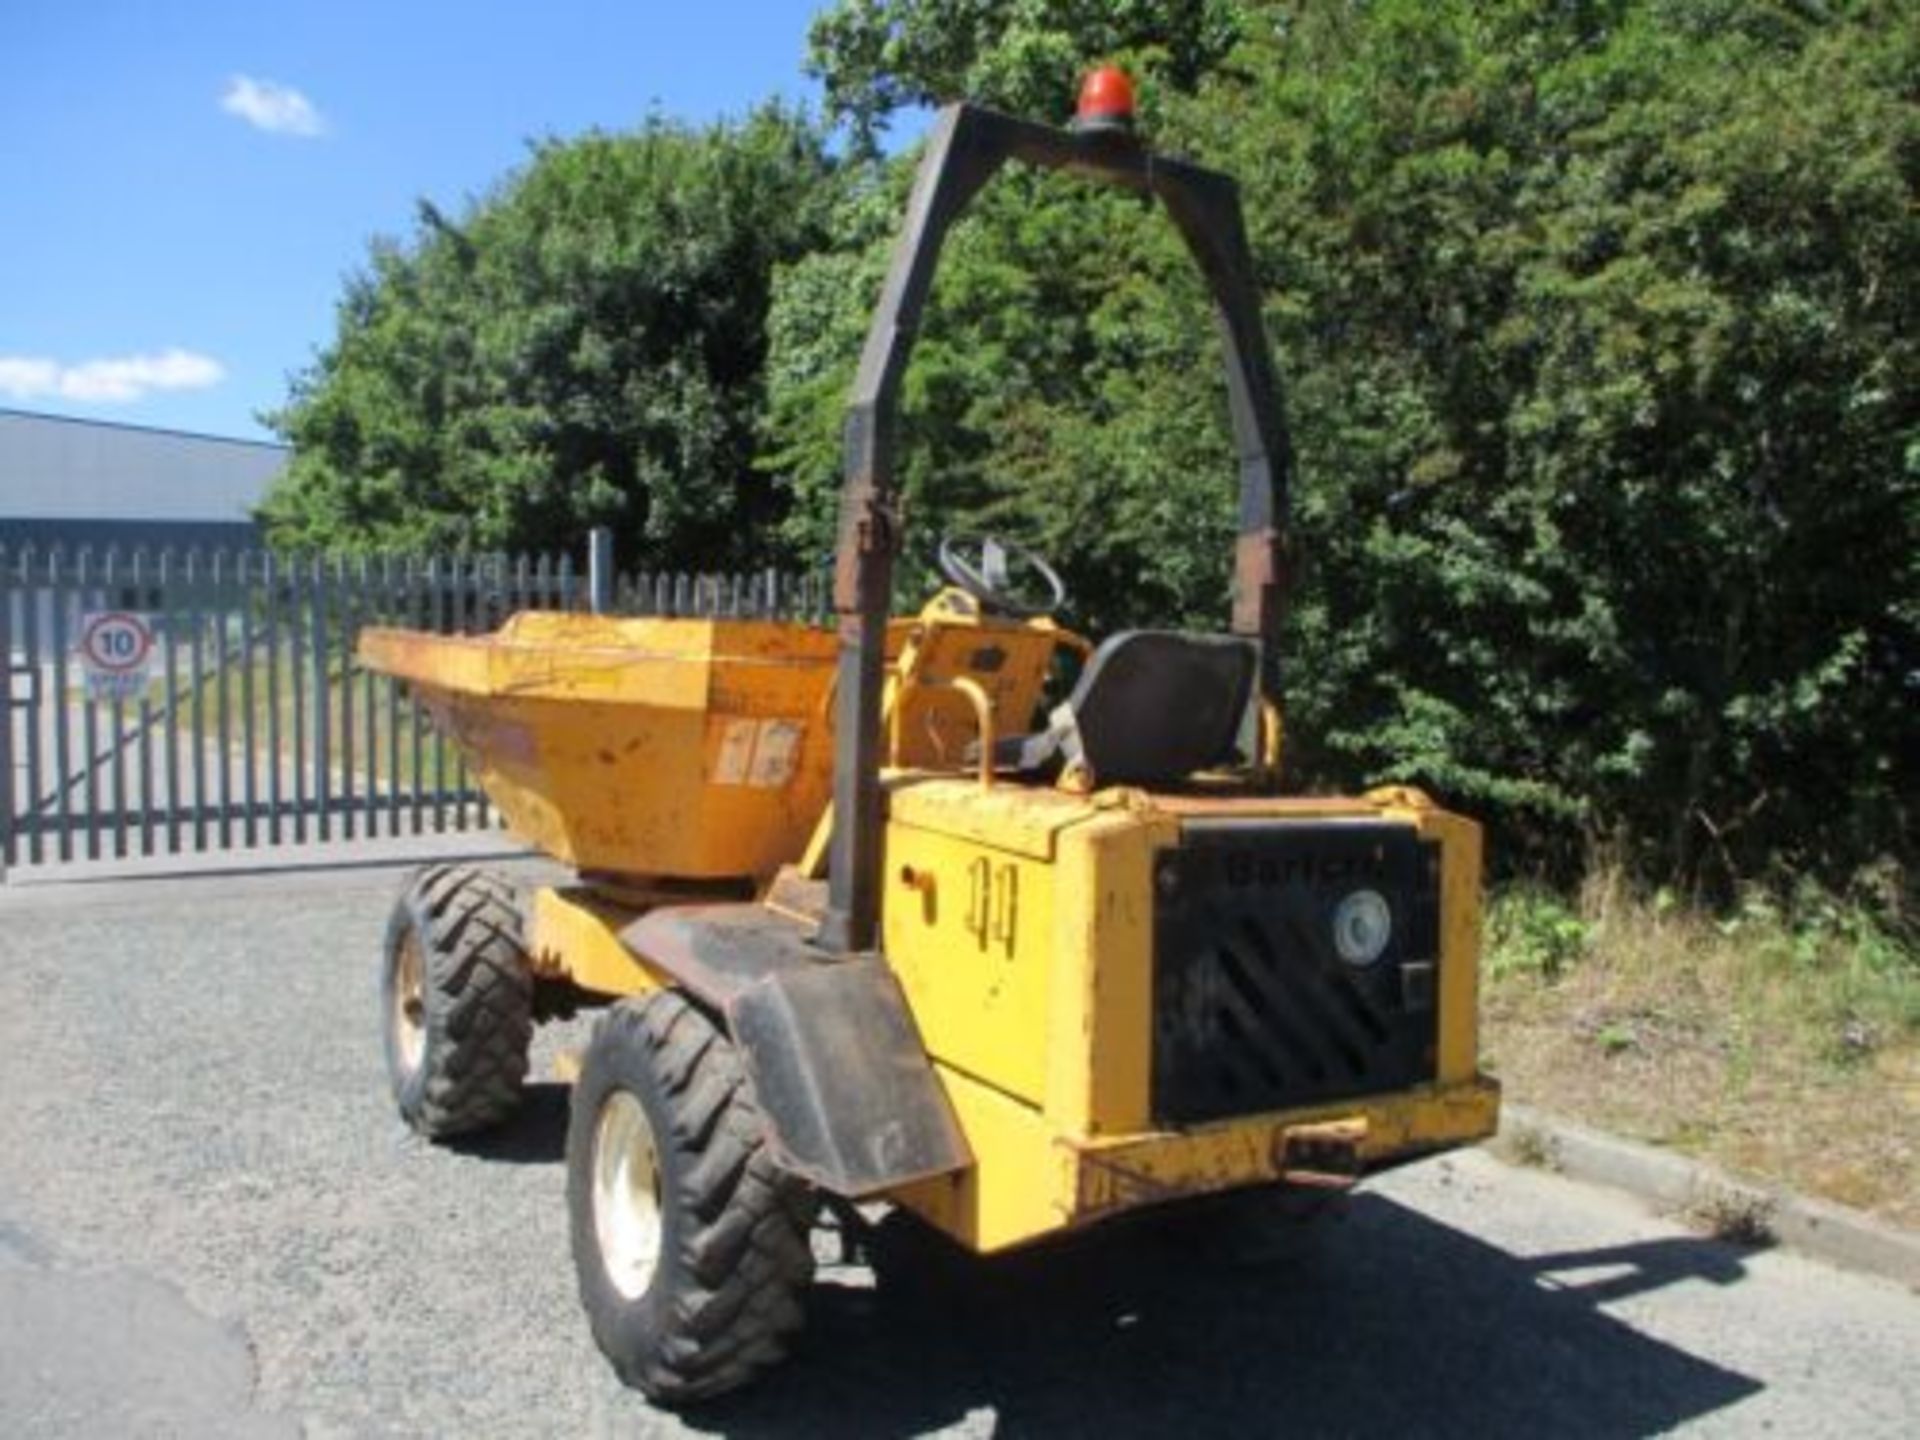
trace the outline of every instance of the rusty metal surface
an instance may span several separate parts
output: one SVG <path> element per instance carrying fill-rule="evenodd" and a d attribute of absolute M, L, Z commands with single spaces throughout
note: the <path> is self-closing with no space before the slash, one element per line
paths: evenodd
<path fill-rule="evenodd" d="M 1149 150 L 1128 132 L 1059 130 L 965 103 L 944 108 L 931 129 L 855 377 L 844 426 L 844 464 L 834 590 L 840 643 L 830 903 L 820 933 L 824 945 L 851 953 L 869 948 L 878 930 L 883 811 L 881 788 L 882 647 L 894 560 L 902 542 L 894 470 L 899 392 L 946 234 L 978 192 L 1010 159 L 1115 185 L 1160 200 L 1201 271 L 1214 301 L 1226 368 L 1230 419 L 1238 462 L 1239 502 L 1234 629 L 1257 639 L 1263 695 L 1277 701 L 1290 449 L 1236 184 L 1230 177 Z"/>
<path fill-rule="evenodd" d="M 1272 1185 L 1320 1191 L 1353 1189 L 1366 1175 L 1364 1149 L 1369 1127 L 1365 1117 L 1348 1117 L 1337 1120 L 1286 1126 L 1274 1130 L 1252 1166 L 1234 1166 L 1224 1155 L 1218 1163 L 1197 1169 L 1164 1173 L 1123 1154 L 1081 1151 L 1076 1191 L 1076 1225 L 1101 1219 L 1118 1212 L 1193 1196 L 1258 1185 Z"/>
<path fill-rule="evenodd" d="M 1062 1142 L 1074 1161 L 1072 1225 L 1092 1222 L 1128 1210 L 1183 1197 L 1264 1185 L 1320 1190 L 1348 1188 L 1369 1176 L 1491 1134 L 1497 1122 L 1499 1086 L 1488 1078 L 1465 1085 L 1429 1087 L 1291 1114 L 1280 1118 L 1255 1118 L 1192 1130 L 1120 1138 L 1107 1142 Z"/>

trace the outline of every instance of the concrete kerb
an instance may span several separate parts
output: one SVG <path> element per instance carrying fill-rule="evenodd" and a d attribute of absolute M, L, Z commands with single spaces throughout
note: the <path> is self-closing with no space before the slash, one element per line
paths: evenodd
<path fill-rule="evenodd" d="M 1576 1180 L 1626 1191 L 1655 1207 L 1732 1239 L 1777 1243 L 1841 1267 L 1883 1276 L 1920 1293 L 1920 1236 L 1857 1210 L 1732 1176 L 1714 1167 L 1641 1143 L 1624 1139 L 1525 1106 L 1506 1101 L 1494 1153 L 1513 1164 L 1537 1166 Z"/>

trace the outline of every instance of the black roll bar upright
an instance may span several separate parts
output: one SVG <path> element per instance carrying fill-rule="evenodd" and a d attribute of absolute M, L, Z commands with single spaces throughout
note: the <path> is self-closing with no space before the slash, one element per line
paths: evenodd
<path fill-rule="evenodd" d="M 1126 129 L 1067 131 L 968 104 L 945 107 L 931 131 L 855 379 L 844 427 L 844 470 L 834 581 L 838 641 L 835 768 L 828 906 L 815 943 L 830 952 L 857 953 L 876 946 L 881 880 L 881 708 L 893 562 L 901 537 L 894 465 L 899 390 L 946 233 L 974 196 L 1008 159 L 1069 172 L 1157 197 L 1163 203 L 1209 283 L 1223 340 L 1240 487 L 1232 629 L 1259 643 L 1262 696 L 1277 703 L 1280 683 L 1277 643 L 1284 602 L 1286 509 L 1291 459 L 1235 181 L 1223 174 L 1152 153 Z"/>

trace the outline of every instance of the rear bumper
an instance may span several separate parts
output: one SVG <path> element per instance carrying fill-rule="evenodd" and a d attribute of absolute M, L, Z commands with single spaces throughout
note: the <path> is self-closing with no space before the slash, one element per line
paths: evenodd
<path fill-rule="evenodd" d="M 968 1169 L 894 1190 L 889 1196 L 972 1249 L 985 1252 L 1017 1246 L 1137 1208 L 1249 1186 L 1280 1184 L 1340 1186 L 1392 1165 L 1484 1139 L 1497 1129 L 1500 1091 L 1497 1082 L 1486 1077 L 1224 1121 L 1182 1130 L 1084 1138 L 1064 1136 L 1048 1127 L 1040 1112 L 944 1068 L 940 1075 L 976 1157 Z"/>
<path fill-rule="evenodd" d="M 1423 1087 L 1385 1096 L 1230 1121 L 1179 1132 L 1070 1143 L 1075 1162 L 1074 1223 L 1084 1223 L 1137 1206 L 1250 1185 L 1286 1182 L 1307 1185 L 1340 1185 L 1394 1164 L 1483 1139 L 1498 1129 L 1499 1083 L 1483 1076 L 1465 1084 Z"/>

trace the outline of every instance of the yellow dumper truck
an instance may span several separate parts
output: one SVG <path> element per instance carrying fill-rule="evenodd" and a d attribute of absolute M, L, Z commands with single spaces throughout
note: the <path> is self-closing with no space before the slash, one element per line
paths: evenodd
<path fill-rule="evenodd" d="M 851 395 L 834 592 L 836 624 L 522 613 L 482 638 L 368 630 L 362 660 L 413 685 L 516 832 L 573 869 L 572 883 L 525 892 L 487 872 L 447 866 L 418 874 L 396 906 L 382 959 L 383 1026 L 393 1091 L 404 1119 L 432 1137 L 498 1124 L 518 1104 L 535 1017 L 578 1003 L 605 1004 L 573 1084 L 567 1154 L 572 1250 L 594 1337 L 624 1379 L 659 1401 L 683 1404 L 738 1386 L 780 1357 L 802 1321 L 813 1220 L 823 1199 L 892 1202 L 976 1253 L 1023 1245 L 1133 1209 L 1239 1187 L 1348 1184 L 1373 1170 L 1489 1135 L 1498 1091 L 1476 1065 L 1481 831 L 1406 788 L 1338 798 L 1284 793 L 1278 633 L 1282 617 L 1287 445 L 1234 183 L 1148 149 L 1133 132 L 1125 77 L 1098 71 L 1069 130 L 956 104 L 934 124 Z M 1228 632 L 1129 631 L 1092 643 L 1055 622 L 1063 589 L 1044 560 L 996 540 L 946 540 L 938 551 L 946 586 L 913 616 L 891 616 L 892 565 L 902 539 L 893 468 L 897 393 L 944 234 L 975 193 L 1009 159 L 1118 184 L 1165 205 L 1217 301 L 1239 469 L 1239 534 Z"/>

